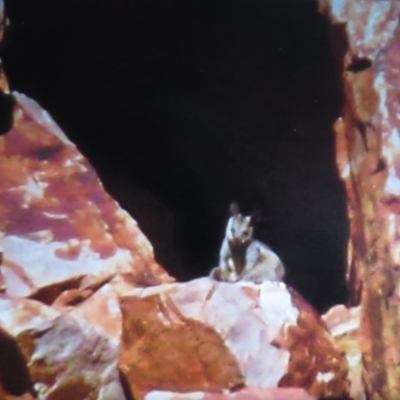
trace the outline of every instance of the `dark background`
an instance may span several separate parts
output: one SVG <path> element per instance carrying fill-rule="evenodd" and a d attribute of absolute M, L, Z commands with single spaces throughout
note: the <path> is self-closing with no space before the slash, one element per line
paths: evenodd
<path fill-rule="evenodd" d="M 110 192 L 136 219 L 154 245 L 157 258 L 171 274 L 182 280 L 204 275 L 217 263 L 230 201 L 237 200 L 245 212 L 261 211 L 263 217 L 257 229 L 257 237 L 267 243 L 280 255 L 288 271 L 287 281 L 320 310 L 347 298 L 344 282 L 345 253 L 348 230 L 343 186 L 337 175 L 334 159 L 333 123 L 341 111 L 340 77 L 334 67 L 328 20 L 317 12 L 315 1 L 221 0 L 6 0 L 6 9 L 11 22 L 1 53 L 11 87 L 35 99 L 47 110 L 93 164 Z"/>

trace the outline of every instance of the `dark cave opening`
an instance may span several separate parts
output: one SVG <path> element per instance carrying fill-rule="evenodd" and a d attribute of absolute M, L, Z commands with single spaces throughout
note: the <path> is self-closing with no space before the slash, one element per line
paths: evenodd
<path fill-rule="evenodd" d="M 335 167 L 332 125 L 341 112 L 341 80 L 333 57 L 328 21 L 318 13 L 315 1 L 215 0 L 96 0 L 25 1 L 9 0 L 6 4 L 7 15 L 11 22 L 2 51 L 4 64 L 12 89 L 25 93 L 43 106 L 94 165 L 108 190 L 135 218 L 154 246 L 157 260 L 173 275 L 182 281 L 205 275 L 216 265 L 230 202 L 236 199 L 245 212 L 261 211 L 262 217 L 255 235 L 279 253 L 288 271 L 288 282 L 320 310 L 346 299 L 344 272 L 348 227 L 344 190 Z"/>
<path fill-rule="evenodd" d="M 0 381 L 1 387 L 5 389 L 9 393 L 16 396 L 21 396 L 28 392 L 33 394 L 34 392 L 33 386 L 30 377 L 29 371 L 25 363 L 25 359 L 23 354 L 17 343 L 12 336 L 1 327 L 0 330 L 0 348 L 2 356 L 2 363 L 0 363 Z"/>
<path fill-rule="evenodd" d="M 351 61 L 353 62 L 348 66 L 346 70 L 350 72 L 360 72 L 365 70 L 369 68 L 371 68 L 372 65 L 371 60 L 370 60 L 366 58 L 355 58 Z"/>
<path fill-rule="evenodd" d="M 9 94 L 3 93 L 5 92 L 0 92 L 0 136 L 6 133 L 12 128 L 13 124 L 13 109 L 15 102 L 14 98 Z"/>

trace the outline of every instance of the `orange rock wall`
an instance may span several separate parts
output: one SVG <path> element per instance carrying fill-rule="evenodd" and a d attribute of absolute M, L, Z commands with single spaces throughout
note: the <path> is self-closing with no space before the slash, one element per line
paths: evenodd
<path fill-rule="evenodd" d="M 392 1 L 329 0 L 320 2 L 321 9 L 329 14 L 331 22 L 335 25 L 333 40 L 346 40 L 347 51 L 342 60 L 344 103 L 342 118 L 335 123 L 337 160 L 338 169 L 347 189 L 350 230 L 347 277 L 350 291 L 350 305 L 361 305 L 360 343 L 363 355 L 363 378 L 368 397 L 372 399 L 400 399 L 400 346 L 398 341 L 399 321 L 399 307 L 400 229 L 400 89 L 398 84 L 400 76 L 400 28 L 399 23 L 400 3 Z M 341 39 L 336 33 L 341 30 L 345 33 Z"/>

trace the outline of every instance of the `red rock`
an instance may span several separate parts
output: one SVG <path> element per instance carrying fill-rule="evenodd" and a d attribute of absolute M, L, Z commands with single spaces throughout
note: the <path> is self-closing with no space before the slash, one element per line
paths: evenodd
<path fill-rule="evenodd" d="M 80 288 L 83 279 L 103 280 L 110 279 L 116 274 L 126 274 L 135 284 L 145 286 L 173 281 L 155 261 L 151 245 L 139 229 L 136 223 L 104 190 L 97 176 L 87 160 L 83 157 L 46 112 L 32 100 L 21 94 L 13 93 L 17 103 L 14 113 L 14 125 L 12 130 L 0 138 L 0 231 L 2 237 L 3 259 L 1 271 L 6 293 L 11 296 L 31 296 L 49 304 L 65 289 Z"/>
<path fill-rule="evenodd" d="M 73 289 L 62 292 L 58 298 L 53 302 L 52 307 L 73 317 L 83 318 L 89 324 L 102 332 L 117 345 L 121 342 L 122 326 L 122 315 L 119 303 L 119 297 L 125 295 L 131 294 L 138 287 L 122 276 L 117 276 L 110 281 L 103 282 L 100 288 L 85 286 L 81 289 Z"/>
<path fill-rule="evenodd" d="M 350 222 L 350 238 L 347 276 L 351 295 L 351 305 L 361 305 L 361 321 L 359 331 L 359 339 L 363 356 L 363 379 L 367 397 L 375 399 L 400 399 L 400 345 L 398 341 L 400 296 L 400 131 L 400 67 L 400 3 L 396 1 L 320 0 L 321 9 L 328 13 L 332 23 L 338 25 L 334 31 L 333 40 L 342 41 L 341 48 L 348 44 L 347 51 L 342 60 L 345 101 L 342 118 L 335 125 L 337 149 L 337 162 L 340 174 L 345 183 L 348 197 L 348 211 Z"/>
<path fill-rule="evenodd" d="M 68 316 L 36 301 L 27 299 L 13 299 L 3 296 L 0 300 L 0 326 L 13 338 L 17 345 L 29 371 L 29 377 L 25 381 L 31 381 L 35 392 L 40 399 L 60 399 L 69 398 L 78 400 L 87 398 L 96 399 L 124 399 L 117 368 L 117 346 L 104 335 L 81 319 Z"/>
<path fill-rule="evenodd" d="M 346 362 L 314 310 L 292 291 L 288 290 L 283 283 L 266 282 L 261 285 L 246 283 L 228 284 L 204 278 L 183 284 L 170 284 L 144 289 L 133 289 L 130 295 L 121 297 L 120 301 L 123 318 L 123 335 L 120 360 L 120 368 L 128 380 L 135 398 L 141 398 L 146 393 L 155 390 L 179 392 L 230 390 L 242 385 L 269 388 L 281 386 L 292 387 L 303 387 L 315 396 L 328 396 L 345 397 L 348 389 Z"/>
<path fill-rule="evenodd" d="M 83 319 L 88 323 L 100 329 L 111 339 L 118 343 L 120 342 L 122 330 L 122 317 L 118 300 L 118 293 L 113 285 L 107 284 L 96 291 L 88 293 L 87 298 L 85 298 L 86 292 L 75 289 L 63 292 L 52 306 L 73 316 L 78 316 Z"/>
<path fill-rule="evenodd" d="M 30 364 L 29 373 L 40 398 L 60 398 L 64 396 L 78 400 L 83 400 L 90 391 L 93 398 L 123 399 L 116 367 L 118 346 L 121 334 L 121 315 L 117 296 L 136 286 L 146 286 L 173 281 L 154 260 L 152 248 L 133 220 L 104 190 L 93 169 L 48 115 L 33 101 L 15 92 L 16 103 L 13 130 L 0 138 L 0 242 L 2 252 L 0 272 L 0 289 L 7 294 L 0 305 L 0 325 L 13 336 L 24 354 L 26 364 Z M 0 381 L 0 398 L 22 400 L 33 398 L 31 393 L 22 393 L 19 397 L 3 388 Z M 11 296 L 30 296 L 48 304 L 53 303 L 53 309 L 30 300 L 12 300 Z M 40 343 L 33 343 L 35 334 L 44 338 Z M 69 350 L 55 354 L 55 349 L 64 346 Z M 45 359 L 32 360 L 37 351 Z M 27 326 L 29 318 L 36 322 L 38 326 Z M 79 377 L 85 371 L 90 383 Z M 74 364 L 76 376 L 67 367 Z M 58 370 L 63 363 L 68 370 Z M 102 359 L 91 360 L 92 355 Z"/>
<path fill-rule="evenodd" d="M 145 400 L 312 400 L 316 398 L 308 394 L 305 390 L 296 388 L 253 388 L 249 387 L 230 393 L 209 393 L 203 392 L 181 393 L 167 392 L 155 391 L 151 392 L 145 396 Z"/>
<path fill-rule="evenodd" d="M 119 365 L 137 400 L 171 396 L 166 391 L 179 391 L 174 397 L 191 396 L 207 399 L 313 399 L 311 395 L 344 397 L 348 394 L 347 364 L 319 317 L 307 303 L 283 284 L 267 282 L 261 285 L 242 283 L 235 285 L 213 282 L 206 278 L 183 284 L 167 283 L 174 281 L 154 260 L 152 248 L 134 221 L 104 190 L 91 166 L 50 117 L 37 103 L 18 93 L 12 93 L 16 101 L 13 129 L 0 138 L 0 247 L 2 254 L 0 266 L 0 291 L 7 293 L 0 298 L 0 397 L 5 400 L 66 399 L 125 400 L 117 369 L 118 352 L 121 345 Z M 365 78 L 351 77 L 358 118 L 368 119 L 370 110 L 356 90 L 372 77 L 365 73 Z M 14 345 L 9 370 L 22 381 L 17 391 L 6 372 L 7 353 L 5 344 Z M 8 91 L 5 75 L 0 74 L 0 90 Z M 373 158 L 362 166 L 367 173 L 375 162 Z M 181 394 L 198 390 L 202 393 Z"/>
<path fill-rule="evenodd" d="M 322 317 L 333 337 L 337 346 L 346 356 L 349 367 L 349 372 L 348 376 L 351 385 L 350 390 L 350 395 L 353 400 L 365 400 L 366 398 L 362 382 L 362 355 L 359 342 L 360 314 L 360 307 L 347 308 L 341 304 L 332 308 Z"/>

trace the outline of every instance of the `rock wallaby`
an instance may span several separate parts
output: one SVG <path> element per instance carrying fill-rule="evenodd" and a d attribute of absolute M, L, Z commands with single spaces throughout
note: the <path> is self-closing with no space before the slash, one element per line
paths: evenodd
<path fill-rule="evenodd" d="M 210 277 L 217 280 L 226 282 L 249 281 L 260 283 L 267 280 L 272 281 L 282 281 L 285 275 L 285 269 L 280 259 L 268 246 L 261 242 L 254 239 L 253 234 L 253 216 L 245 216 L 241 214 L 237 203 L 232 203 L 230 207 L 231 216 L 228 221 L 224 238 L 220 252 L 219 265 L 211 271 Z"/>

